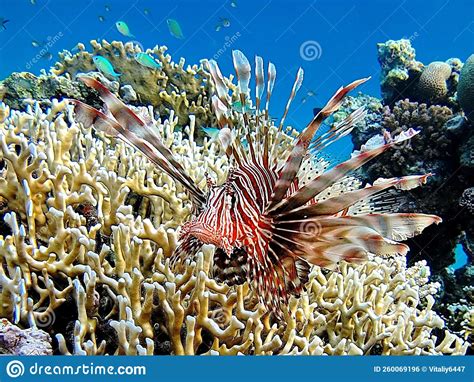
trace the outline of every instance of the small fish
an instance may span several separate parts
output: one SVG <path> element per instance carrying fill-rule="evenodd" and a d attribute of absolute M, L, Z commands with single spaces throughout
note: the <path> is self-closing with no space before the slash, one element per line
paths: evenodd
<path fill-rule="evenodd" d="M 149 15 L 150 12 L 149 9 L 145 8 L 143 11 L 143 12 L 145 15 Z"/>
<path fill-rule="evenodd" d="M 315 96 L 315 92 L 311 90 L 307 91 L 306 95 L 309 97 L 311 97 Z"/>
<path fill-rule="evenodd" d="M 221 25 L 219 24 L 217 24 L 215 28 L 215 31 L 218 32 L 221 30 Z"/>
<path fill-rule="evenodd" d="M 41 58 L 48 60 L 52 60 L 53 58 L 53 54 L 50 52 L 46 52 L 43 54 L 41 54 Z"/>
<path fill-rule="evenodd" d="M 307 102 L 307 98 L 305 97 L 304 96 L 301 100 L 302 105 L 303 104 Z"/>
<path fill-rule="evenodd" d="M 236 101 L 232 103 L 232 109 L 240 113 L 243 113 L 244 111 L 244 107 L 243 109 L 241 101 Z M 247 103 L 245 106 L 245 110 L 247 113 L 252 115 L 255 114 L 255 108 L 253 107 L 251 107 L 250 103 Z"/>
<path fill-rule="evenodd" d="M 4 30 L 6 30 L 6 23 L 10 21 L 11 20 L 5 19 L 2 17 L 0 17 L 0 27 Z"/>
<path fill-rule="evenodd" d="M 31 44 L 32 44 L 33 47 L 38 48 L 44 45 L 44 44 L 41 43 L 36 40 L 32 40 Z"/>
<path fill-rule="evenodd" d="M 201 127 L 201 129 L 210 139 L 211 137 L 211 141 L 214 141 L 219 138 L 219 134 L 221 130 L 221 129 L 213 127 Z"/>
<path fill-rule="evenodd" d="M 230 27 L 231 23 L 229 19 L 225 18 L 220 18 L 220 22 L 222 26 L 228 28 L 226 27 Z"/>
<path fill-rule="evenodd" d="M 235 1 L 231 1 L 230 4 L 231 7 L 236 8 L 237 8 L 237 2 Z"/>
<path fill-rule="evenodd" d="M 184 37 L 182 30 L 179 23 L 176 20 L 172 19 L 167 19 L 167 23 L 169 30 L 170 34 L 176 38 L 181 39 L 185 38 Z"/>
<path fill-rule="evenodd" d="M 116 27 L 119 32 L 123 35 L 127 37 L 135 37 L 130 31 L 130 30 L 127 24 L 123 21 L 119 21 L 117 22 L 116 23 Z"/>
<path fill-rule="evenodd" d="M 109 5 L 105 5 L 105 11 L 109 12 L 111 8 L 110 7 Z"/>
<path fill-rule="evenodd" d="M 30 2 L 32 5 L 36 5 L 37 3 L 37 1 L 35 0 L 30 0 Z"/>
<path fill-rule="evenodd" d="M 99 14 L 98 19 L 100 22 L 104 22 L 105 21 L 105 17 L 100 15 Z"/>
<path fill-rule="evenodd" d="M 103 74 L 108 75 L 115 78 L 119 77 L 122 74 L 115 72 L 115 71 L 112 64 L 111 64 L 109 60 L 102 56 L 94 56 L 93 59 L 95 65 L 97 69 L 103 73 Z"/>
<path fill-rule="evenodd" d="M 154 69 L 161 69 L 162 67 L 161 63 L 157 62 L 153 57 L 148 54 L 144 53 L 136 53 L 134 57 L 137 62 L 142 65 L 149 68 Z"/>

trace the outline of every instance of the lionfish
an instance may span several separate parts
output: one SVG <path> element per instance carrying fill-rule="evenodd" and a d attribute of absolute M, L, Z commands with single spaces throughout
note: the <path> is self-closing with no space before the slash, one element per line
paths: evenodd
<path fill-rule="evenodd" d="M 442 222 L 439 217 L 432 215 L 396 212 L 396 204 L 389 201 L 394 190 L 408 190 L 422 185 L 430 174 L 377 180 L 371 185 L 319 199 L 322 194 L 353 171 L 390 148 L 414 136 L 417 132 L 411 129 L 394 138 L 387 139 L 384 144 L 359 153 L 348 160 L 304 182 L 300 173 L 303 162 L 316 152 L 320 152 L 330 144 L 347 135 L 366 116 L 363 108 L 357 109 L 340 122 L 331 125 L 324 134 L 316 134 L 325 119 L 338 110 L 346 94 L 370 78 L 360 79 L 340 88 L 299 135 L 288 149 L 283 160 L 279 148 L 285 119 L 303 79 L 303 69 L 299 69 L 282 118 L 277 129 L 269 115 L 269 105 L 276 78 L 276 69 L 273 63 L 268 64 L 265 106 L 261 108 L 265 86 L 263 58 L 257 56 L 255 60 L 255 108 L 250 115 L 245 105 L 249 104 L 251 64 L 241 51 L 235 50 L 232 55 L 238 83 L 234 90 L 243 108 L 237 113 L 232 108 L 230 90 L 216 62 L 212 60 L 206 61 L 210 75 L 209 80 L 215 90 L 211 100 L 219 128 L 219 141 L 232 166 L 224 183 L 217 186 L 211 179 L 207 179 L 207 193 L 200 189 L 167 147 L 152 124 L 148 124 L 98 81 L 86 76 L 80 78 L 85 84 L 98 91 L 107 108 L 105 113 L 73 99 L 77 120 L 96 129 L 120 138 L 140 151 L 159 168 L 185 187 L 190 196 L 194 208 L 193 216 L 181 227 L 178 246 L 171 260 L 175 264 L 197 254 L 203 244 L 213 244 L 215 248 L 213 267 L 214 276 L 232 285 L 247 281 L 255 289 L 260 301 L 280 319 L 290 296 L 300 294 L 308 278 L 311 264 L 334 270 L 339 262 L 362 263 L 371 254 L 383 256 L 404 255 L 410 250 L 407 245 L 399 242 L 418 234 L 431 224 Z M 370 208 L 364 210 L 351 208 L 361 201 L 369 204 Z M 245 148 L 242 143 L 245 137 L 247 144 Z"/>

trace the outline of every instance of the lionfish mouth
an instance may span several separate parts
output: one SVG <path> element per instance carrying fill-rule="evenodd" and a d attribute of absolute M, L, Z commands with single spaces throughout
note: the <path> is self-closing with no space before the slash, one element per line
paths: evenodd
<path fill-rule="evenodd" d="M 228 238 L 220 234 L 216 228 L 202 222 L 195 221 L 191 221 L 185 223 L 181 228 L 179 239 L 180 241 L 185 239 L 189 237 L 193 237 L 197 239 L 204 244 L 211 244 L 223 249 L 229 257 L 233 253 L 233 248 L 228 239 Z"/>

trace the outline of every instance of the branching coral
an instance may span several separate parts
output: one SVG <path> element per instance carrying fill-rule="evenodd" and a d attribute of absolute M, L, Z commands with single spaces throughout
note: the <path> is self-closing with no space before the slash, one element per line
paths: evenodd
<path fill-rule="evenodd" d="M 428 283 L 429 269 L 423 262 L 407 269 L 403 258 L 373 259 L 361 266 L 342 264 L 338 272 L 327 273 L 315 266 L 305 292 L 300 298 L 293 298 L 281 324 L 267 314 L 247 284 L 231 287 L 212 279 L 212 246 L 205 246 L 193 261 L 188 261 L 180 271 L 172 272 L 168 258 L 176 246 L 177 228 L 189 215 L 189 201 L 182 189 L 127 146 L 100 134 L 96 135 L 76 122 L 64 103 L 54 101 L 46 114 L 38 107 L 29 107 L 27 112 L 9 111 L 4 105 L 0 107 L 0 160 L 1 164 L 0 191 L 7 228 L 0 232 L 0 315 L 20 325 L 41 328 L 51 334 L 56 333 L 55 353 L 67 354 L 463 354 L 469 344 L 447 331 L 442 332 L 443 322 L 432 310 L 437 285 Z M 226 177 L 227 160 L 218 154 L 219 149 L 213 142 L 198 146 L 193 140 L 194 118 L 186 129 L 189 140 L 175 130 L 177 119 L 172 112 L 169 120 L 152 120 L 166 143 L 180 159 L 193 179 L 204 188 L 206 180 L 205 171 L 219 182 Z M 353 187 L 356 182 L 344 180 L 334 187 Z M 282 147 L 291 144 L 291 138 L 282 138 Z"/>

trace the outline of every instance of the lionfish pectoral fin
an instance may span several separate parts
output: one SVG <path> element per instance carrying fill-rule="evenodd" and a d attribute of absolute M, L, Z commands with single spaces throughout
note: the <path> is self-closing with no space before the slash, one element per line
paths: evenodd
<path fill-rule="evenodd" d="M 175 270 L 179 270 L 184 264 L 187 259 L 193 259 L 194 257 L 202 247 L 203 244 L 197 239 L 191 236 L 188 236 L 180 241 L 178 246 L 170 257 L 170 263 L 171 269 Z"/>
<path fill-rule="evenodd" d="M 230 256 L 228 255 L 226 251 L 221 248 L 217 247 L 214 254 L 213 265 L 213 277 L 218 281 L 226 283 L 228 285 L 239 285 L 245 282 L 248 269 L 247 262 L 247 254 L 245 248 L 235 248 Z"/>
<path fill-rule="evenodd" d="M 96 90 L 102 99 L 106 104 L 108 109 L 115 119 L 117 124 L 114 128 L 125 138 L 127 142 L 132 144 L 153 162 L 175 180 L 182 184 L 191 195 L 193 202 L 200 206 L 204 204 L 205 198 L 203 193 L 186 173 L 181 164 L 175 159 L 173 154 L 169 148 L 162 143 L 160 138 L 151 127 L 146 125 L 146 123 L 101 83 L 92 77 L 84 76 L 80 76 L 79 79 L 88 86 Z"/>
<path fill-rule="evenodd" d="M 102 112 L 80 101 L 72 99 L 68 99 L 67 102 L 74 105 L 74 111 L 76 114 L 76 122 L 82 123 L 86 127 L 88 128 L 92 126 L 97 130 L 106 134 L 107 135 L 117 137 L 119 136 L 119 131 L 120 127 L 116 121 Z"/>
<path fill-rule="evenodd" d="M 355 170 L 374 158 L 383 153 L 395 145 L 409 139 L 419 133 L 411 128 L 406 134 L 400 135 L 393 141 L 384 145 L 375 148 L 369 151 L 363 152 L 356 156 L 338 165 L 332 169 L 325 172 L 311 181 L 288 197 L 273 205 L 271 208 L 267 209 L 267 214 L 272 215 L 290 213 L 295 210 L 304 205 L 317 195 L 341 179 L 350 172 Z M 409 180 L 407 179 L 402 185 L 409 185 Z M 418 178 L 426 179 L 424 175 Z"/>
<path fill-rule="evenodd" d="M 399 189 L 409 190 L 419 186 L 426 182 L 427 175 L 414 176 L 386 179 L 378 179 L 372 186 L 368 185 L 361 189 L 350 191 L 314 204 L 306 206 L 301 206 L 290 211 L 282 213 L 276 217 L 278 221 L 296 219 L 305 216 L 311 218 L 319 216 L 323 216 L 334 215 L 350 207 L 356 203 L 369 197 L 375 194 L 380 193 L 392 187 Z"/>

